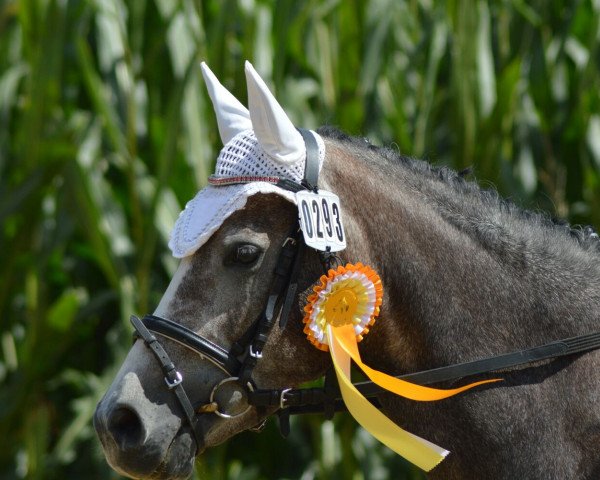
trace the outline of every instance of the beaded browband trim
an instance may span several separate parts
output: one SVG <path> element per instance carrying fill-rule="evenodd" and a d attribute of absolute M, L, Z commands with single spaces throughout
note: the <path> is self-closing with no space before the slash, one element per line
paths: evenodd
<path fill-rule="evenodd" d="M 265 182 L 273 184 L 278 184 L 280 180 L 280 177 L 270 176 L 235 176 L 231 177 L 229 176 L 225 177 L 213 175 L 208 177 L 208 183 L 215 186 L 219 186 L 237 184 L 243 183 L 260 182 Z"/>
<path fill-rule="evenodd" d="M 224 186 L 238 184 L 243 184 L 255 182 L 266 182 L 288 191 L 294 192 L 294 193 L 309 187 L 304 184 L 301 184 L 287 178 L 283 178 L 272 176 L 240 176 L 226 177 L 211 175 L 208 179 L 209 184 L 216 186 Z"/>

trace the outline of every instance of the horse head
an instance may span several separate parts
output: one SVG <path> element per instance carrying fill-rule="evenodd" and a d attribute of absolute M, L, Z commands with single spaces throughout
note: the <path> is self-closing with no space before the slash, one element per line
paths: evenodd
<path fill-rule="evenodd" d="M 246 65 L 249 105 L 248 111 L 217 80 L 204 63 L 203 72 L 217 116 L 219 130 L 224 146 L 209 185 L 188 204 L 178 220 L 171 237 L 170 248 L 182 261 L 153 316 L 174 321 L 227 352 L 254 328 L 268 303 L 282 246 L 294 240 L 297 215 L 293 193 L 272 183 L 284 179 L 298 183 L 303 179 L 306 155 L 305 142 L 250 64 Z M 190 474 L 195 456 L 206 448 L 220 443 L 239 432 L 259 425 L 272 409 L 258 409 L 247 405 L 246 388 L 284 388 L 321 376 L 327 365 L 327 356 L 310 346 L 303 335 L 300 307 L 290 311 L 289 328 L 274 328 L 255 368 L 244 382 L 233 380 L 240 373 L 230 371 L 199 352 L 194 353 L 178 342 L 163 336 L 160 340 L 182 379 L 182 384 L 193 408 L 205 406 L 207 412 L 198 416 L 194 432 L 177 399 L 165 384 L 165 376 L 151 351 L 140 338 L 136 341 L 111 386 L 97 407 L 94 422 L 108 461 L 120 473 L 137 478 L 184 478 Z M 302 291 L 319 276 L 319 264 L 306 258 L 298 282 Z M 310 133 L 318 143 L 318 163 L 323 164 L 324 144 L 316 133 Z M 239 358 L 247 357 L 248 351 L 240 351 Z M 293 358 L 302 358 L 302 363 L 289 361 Z"/>

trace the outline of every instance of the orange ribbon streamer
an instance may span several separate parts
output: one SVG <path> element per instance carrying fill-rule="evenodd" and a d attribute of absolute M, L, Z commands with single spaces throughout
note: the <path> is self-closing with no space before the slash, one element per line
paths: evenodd
<path fill-rule="evenodd" d="M 453 389 L 439 389 L 418 385 L 386 374 L 377 370 L 371 368 L 363 363 L 359 352 L 354 332 L 351 326 L 347 325 L 339 327 L 332 327 L 333 335 L 339 343 L 341 347 L 351 358 L 355 363 L 368 377 L 371 381 L 385 389 L 396 394 L 415 401 L 433 401 L 447 398 L 463 392 L 480 385 L 501 381 L 501 379 L 492 379 L 475 382 L 465 386 Z"/>

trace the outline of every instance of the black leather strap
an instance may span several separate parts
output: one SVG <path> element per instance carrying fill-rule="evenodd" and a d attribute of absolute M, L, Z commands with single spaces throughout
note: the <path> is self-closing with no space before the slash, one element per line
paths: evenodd
<path fill-rule="evenodd" d="M 252 340 L 249 345 L 247 354 L 243 361 L 238 375 L 240 383 L 244 385 L 251 380 L 252 372 L 258 361 L 262 356 L 262 351 L 267 341 L 277 315 L 277 309 L 281 307 L 283 297 L 290 280 L 290 277 L 297 257 L 298 243 L 298 227 L 296 224 L 292 234 L 288 236 L 280 252 L 274 272 L 274 277 L 266 306 L 257 324 Z"/>
<path fill-rule="evenodd" d="M 286 290 L 283 304 L 280 315 L 279 326 L 282 330 L 286 327 L 290 313 L 297 295 L 298 287 L 298 280 L 301 264 L 303 259 L 306 246 L 302 235 L 297 235 L 296 240 L 297 244 L 296 249 L 296 255 L 294 262 L 288 281 L 287 290 Z"/>
<path fill-rule="evenodd" d="M 298 128 L 298 130 L 303 137 L 306 149 L 306 157 L 304 177 L 303 183 L 306 183 L 306 187 L 311 190 L 316 189 L 318 185 L 319 169 L 319 149 L 318 144 L 313 134 L 307 129 Z"/>
<path fill-rule="evenodd" d="M 249 345 L 254 337 L 258 324 L 261 320 L 262 312 L 255 320 L 247 329 L 238 340 L 234 342 L 229 353 L 237 358 L 238 358 L 244 355 Z"/>
<path fill-rule="evenodd" d="M 291 191 L 291 192 L 295 193 L 299 191 L 307 189 L 305 187 L 305 186 L 290 179 L 284 178 L 280 178 L 276 184 L 276 186 L 277 186 L 285 190 Z"/>
<path fill-rule="evenodd" d="M 525 364 L 564 356 L 600 348 L 600 332 L 593 333 L 552 342 L 544 345 L 498 356 L 429 370 L 401 376 L 398 378 L 422 385 L 457 379 L 467 376 L 497 371 Z M 375 391 L 367 386 L 365 381 L 362 392 L 367 395 Z"/>
<path fill-rule="evenodd" d="M 234 356 L 221 347 L 198 335 L 194 332 L 181 325 L 166 319 L 153 315 L 146 315 L 143 319 L 139 320 L 149 330 L 179 343 L 204 356 L 209 357 L 211 361 L 219 366 L 231 376 L 236 376 L 241 364 L 239 360 Z"/>
<path fill-rule="evenodd" d="M 304 177 L 302 184 L 310 189 L 316 189 L 318 185 L 319 169 L 319 147 L 316 139 L 313 133 L 305 129 L 297 128 L 304 140 L 306 149 L 306 156 Z M 301 262 L 303 258 L 306 245 L 303 236 L 304 235 L 296 235 L 297 241 L 297 252 L 293 267 L 289 279 L 283 306 L 281 311 L 280 320 L 280 328 L 285 328 L 295 299 L 297 295 L 298 284 L 297 281 Z M 295 189 L 296 182 L 293 182 L 292 191 L 300 191 Z"/>
<path fill-rule="evenodd" d="M 183 379 L 180 373 L 176 369 L 174 364 L 158 340 L 146 327 L 140 319 L 132 315 L 130 320 L 136 331 L 139 336 L 150 349 L 159 363 L 163 372 L 166 386 L 174 393 L 191 428 L 196 444 L 196 450 L 202 444 L 201 435 L 198 429 L 199 427 L 194 409 L 182 385 Z"/>
<path fill-rule="evenodd" d="M 295 181 L 287 178 L 282 178 L 277 181 L 276 186 L 295 193 L 302 190 L 314 190 L 318 187 L 319 167 L 320 160 L 319 151 L 319 147 L 314 135 L 308 130 L 299 128 L 297 129 L 304 139 L 306 150 L 306 156 L 304 178 L 301 183 Z"/>

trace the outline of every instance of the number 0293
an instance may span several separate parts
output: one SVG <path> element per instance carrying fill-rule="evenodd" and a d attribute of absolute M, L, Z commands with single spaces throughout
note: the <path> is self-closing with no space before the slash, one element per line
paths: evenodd
<path fill-rule="evenodd" d="M 331 192 L 321 190 L 317 193 L 305 191 L 297 192 L 296 196 L 299 213 L 300 224 L 306 244 L 311 247 L 320 250 L 333 252 L 342 250 L 346 247 L 346 243 L 339 198 Z"/>

